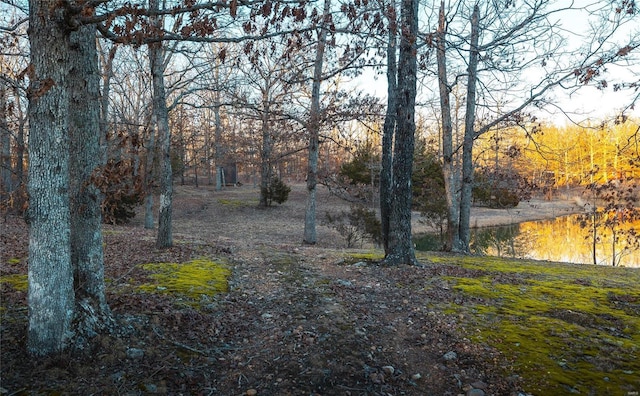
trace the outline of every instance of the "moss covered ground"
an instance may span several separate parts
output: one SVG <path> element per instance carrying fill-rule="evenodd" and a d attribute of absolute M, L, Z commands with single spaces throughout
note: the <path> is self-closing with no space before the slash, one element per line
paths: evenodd
<path fill-rule="evenodd" d="M 564 264 L 482 257 L 421 254 L 422 259 L 439 265 L 458 266 L 474 271 L 474 276 L 443 276 L 444 280 L 457 292 L 457 298 L 443 311 L 459 316 L 470 339 L 496 348 L 514 360 L 517 373 L 523 378 L 524 389 L 535 395 L 568 394 L 609 395 L 637 395 L 640 388 L 640 270 L 636 269 Z"/>
<path fill-rule="evenodd" d="M 200 258 L 181 263 L 151 263 L 141 265 L 142 269 L 148 272 L 149 282 L 138 285 L 139 290 L 148 293 L 173 294 L 179 300 L 191 305 L 197 305 L 204 302 L 208 302 L 212 296 L 228 290 L 228 281 L 231 271 L 226 263 Z"/>

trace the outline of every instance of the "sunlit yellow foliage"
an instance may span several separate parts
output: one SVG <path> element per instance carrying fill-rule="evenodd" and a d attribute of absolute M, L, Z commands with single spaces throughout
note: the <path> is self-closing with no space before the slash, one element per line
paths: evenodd
<path fill-rule="evenodd" d="M 514 130 L 506 129 L 490 132 L 479 138 L 474 149 L 478 156 L 478 165 L 490 167 L 498 166 L 503 168 L 516 169 L 524 176 L 540 185 L 545 185 L 544 172 L 553 176 L 553 187 L 583 185 L 594 182 L 604 182 L 622 176 L 640 178 L 640 169 L 633 159 L 638 157 L 637 137 L 639 120 L 629 119 L 624 122 L 599 125 L 587 125 L 583 126 L 573 125 L 562 127 L 551 125 L 540 125 L 536 133 L 526 135 L 519 129 Z M 511 147 L 518 147 L 520 155 L 513 158 L 508 155 Z"/>

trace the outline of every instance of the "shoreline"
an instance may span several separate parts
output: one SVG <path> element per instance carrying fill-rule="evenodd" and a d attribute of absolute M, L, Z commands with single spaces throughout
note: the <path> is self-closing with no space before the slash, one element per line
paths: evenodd
<path fill-rule="evenodd" d="M 471 207 L 471 215 L 470 228 L 497 227 L 520 223 L 529 221 L 550 220 L 559 217 L 575 214 L 583 213 L 584 209 L 572 200 L 560 199 L 549 201 L 538 198 L 520 202 L 515 208 L 501 209 L 496 209 L 485 207 Z M 412 218 L 412 234 L 423 234 L 437 232 L 431 226 L 422 222 L 420 213 L 414 212 Z"/>

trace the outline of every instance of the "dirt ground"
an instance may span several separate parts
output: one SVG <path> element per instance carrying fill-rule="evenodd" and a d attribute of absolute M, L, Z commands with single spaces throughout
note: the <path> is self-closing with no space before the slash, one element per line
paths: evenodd
<path fill-rule="evenodd" d="M 460 275 L 464 268 L 424 263 L 423 267 L 382 268 L 351 257 L 369 250 L 346 249 L 344 238 L 321 222 L 325 212 L 347 209 L 349 205 L 321 189 L 318 199 L 318 243 L 314 246 L 301 245 L 306 195 L 303 186 L 295 186 L 286 204 L 266 209 L 257 208 L 257 190 L 247 186 L 229 188 L 217 193 L 210 187 L 177 186 L 174 204 L 174 248 L 163 250 L 154 248 L 155 231 L 143 229 L 141 214 L 130 225 L 105 227 L 105 263 L 109 303 L 118 324 L 113 333 L 96 337 L 82 352 L 35 360 L 25 354 L 27 316 L 25 284 L 1 283 L 0 328 L 2 340 L 0 375 L 0 395 L 62 394 L 131 395 L 153 394 L 196 395 L 526 395 L 511 362 L 495 350 L 469 340 L 458 316 L 444 313 L 438 305 L 459 297 L 439 280 L 445 275 Z M 158 262 L 184 262 L 200 256 L 227 261 L 232 270 L 229 291 L 195 305 L 172 295 L 142 293 L 135 287 L 150 278 L 140 264 Z M 0 222 L 0 275 L 26 275 L 27 229 L 21 218 L 10 216 Z M 489 209 L 475 210 L 473 224 L 483 225 L 551 217 L 575 210 L 573 203 L 532 201 L 498 214 Z M 414 229 L 419 232 L 424 225 L 415 219 Z"/>

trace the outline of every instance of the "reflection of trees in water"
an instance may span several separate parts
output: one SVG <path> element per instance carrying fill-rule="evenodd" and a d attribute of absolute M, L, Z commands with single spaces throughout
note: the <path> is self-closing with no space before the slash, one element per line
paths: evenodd
<path fill-rule="evenodd" d="M 491 255 L 501 257 L 521 257 L 527 251 L 521 246 L 524 238 L 517 238 L 520 234 L 520 224 L 507 225 L 509 226 L 482 228 L 476 229 L 472 231 L 472 236 L 471 251 L 475 254 Z"/>
<path fill-rule="evenodd" d="M 472 231 L 472 253 L 479 254 L 506 257 L 523 258 L 588 264 L 592 263 L 592 248 L 590 238 L 586 238 L 584 230 L 580 226 L 580 219 L 578 215 L 571 215 L 550 220 L 530 222 L 500 227 L 479 228 Z M 608 265 L 611 261 L 611 242 L 610 237 L 603 236 L 596 246 L 599 259 L 598 264 Z M 623 266 L 640 266 L 640 251 L 634 247 L 629 247 L 619 263 Z M 428 237 L 424 236 L 416 239 L 416 250 L 436 250 L 440 247 L 437 236 Z M 631 227 L 640 228 L 640 221 L 636 221 Z M 624 245 L 624 240 L 619 242 Z M 625 247 L 621 245 L 620 249 Z"/>

